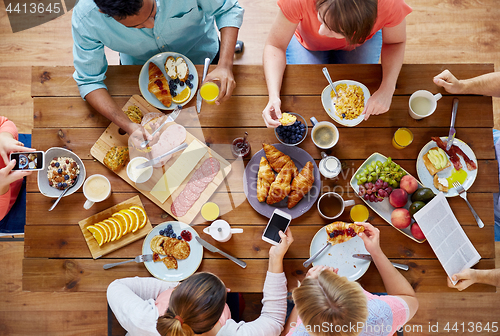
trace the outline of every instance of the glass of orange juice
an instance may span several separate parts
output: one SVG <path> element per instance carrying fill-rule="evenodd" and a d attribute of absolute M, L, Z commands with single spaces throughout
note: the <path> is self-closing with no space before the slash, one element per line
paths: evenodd
<path fill-rule="evenodd" d="M 200 94 L 203 99 L 208 103 L 211 104 L 215 104 L 215 102 L 219 95 L 219 90 L 220 92 L 219 86 L 216 82 L 208 81 L 203 84 L 200 89 Z"/>
<path fill-rule="evenodd" d="M 369 216 L 369 212 L 366 206 L 362 205 L 363 204 L 360 204 L 353 206 L 350 211 L 350 216 L 352 221 L 355 222 L 366 222 Z"/>
<path fill-rule="evenodd" d="M 413 133 L 407 128 L 399 128 L 394 134 L 392 141 L 393 146 L 398 149 L 402 149 L 406 147 L 412 143 L 413 139 Z"/>

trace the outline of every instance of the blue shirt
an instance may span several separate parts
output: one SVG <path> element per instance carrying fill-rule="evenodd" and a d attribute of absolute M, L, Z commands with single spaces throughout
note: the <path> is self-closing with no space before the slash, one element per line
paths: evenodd
<path fill-rule="evenodd" d="M 105 55 L 104 46 L 120 53 L 121 63 L 129 65 L 142 65 L 151 57 L 161 52 L 171 51 L 183 54 L 196 64 L 203 64 L 206 57 L 213 59 L 219 50 L 219 41 L 215 22 L 219 29 L 226 27 L 240 27 L 242 23 L 244 10 L 240 7 L 237 0 L 157 0 L 157 10 L 155 18 L 154 28 L 130 28 L 126 27 L 112 18 L 100 12 L 93 0 L 80 0 L 73 10 L 72 21 L 72 33 L 74 41 L 73 51 L 75 72 L 73 76 L 78 85 L 82 98 L 92 91 L 101 88 L 106 88 L 104 81 L 108 65 Z"/>

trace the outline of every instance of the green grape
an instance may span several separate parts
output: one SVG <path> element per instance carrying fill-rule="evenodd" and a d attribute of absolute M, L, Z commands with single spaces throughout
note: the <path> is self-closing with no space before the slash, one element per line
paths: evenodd
<path fill-rule="evenodd" d="M 376 171 L 377 174 L 380 174 L 381 172 L 380 168 L 378 166 L 375 171 Z"/>
<path fill-rule="evenodd" d="M 390 177 L 387 177 L 383 180 L 388 183 L 390 182 Z"/>
<path fill-rule="evenodd" d="M 384 166 L 384 168 L 388 166 L 388 164 L 386 160 L 382 165 L 383 168 Z"/>
<path fill-rule="evenodd" d="M 374 169 L 370 166 L 369 165 L 368 170 L 370 173 L 374 171 Z"/>
<path fill-rule="evenodd" d="M 392 181 L 395 183 L 391 183 L 392 187 L 397 188 L 398 187 L 398 183 L 396 181 Z"/>
<path fill-rule="evenodd" d="M 370 174 L 371 176 L 376 178 L 378 174 L 375 172 L 373 172 Z"/>
<path fill-rule="evenodd" d="M 381 161 L 377 161 L 376 164 L 378 167 L 382 166 L 382 162 Z"/>
<path fill-rule="evenodd" d="M 362 181 L 358 179 L 357 184 L 358 185 L 360 185 L 364 183 Z"/>
<path fill-rule="evenodd" d="M 357 180 L 360 180 L 361 176 L 362 175 L 358 174 L 355 176 Z"/>
<path fill-rule="evenodd" d="M 389 167 L 385 167 L 384 169 L 386 172 L 390 172 L 390 168 Z"/>
<path fill-rule="evenodd" d="M 363 170 L 363 175 L 366 175 L 364 176 L 368 175 L 369 171 L 366 169 Z"/>
<path fill-rule="evenodd" d="M 400 164 L 399 166 L 398 164 L 394 167 L 399 171 L 401 167 L 400 168 Z"/>
<path fill-rule="evenodd" d="M 373 177 L 371 176 L 370 175 L 367 179 L 367 182 L 372 182 L 373 181 Z"/>
<path fill-rule="evenodd" d="M 389 164 L 392 163 L 392 158 L 390 157 L 388 157 L 386 162 Z"/>
<path fill-rule="evenodd" d="M 360 181 L 363 183 L 367 182 L 367 178 L 365 177 L 361 177 Z"/>
<path fill-rule="evenodd" d="M 376 163 L 374 160 L 372 163 L 371 161 L 371 166 L 372 168 L 376 168 Z"/>

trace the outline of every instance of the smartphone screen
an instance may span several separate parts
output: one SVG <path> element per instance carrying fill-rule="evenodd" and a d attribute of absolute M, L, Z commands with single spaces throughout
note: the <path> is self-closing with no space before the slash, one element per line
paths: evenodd
<path fill-rule="evenodd" d="M 44 165 L 43 158 L 44 152 L 40 151 L 36 152 L 26 152 L 10 153 L 10 159 L 16 159 L 16 164 L 12 170 L 39 170 L 43 169 L 43 163 Z"/>
<path fill-rule="evenodd" d="M 279 231 L 285 232 L 290 222 L 290 219 L 284 217 L 276 213 L 274 213 L 264 234 L 264 237 L 279 243 L 281 241 L 281 237 L 279 235 Z"/>

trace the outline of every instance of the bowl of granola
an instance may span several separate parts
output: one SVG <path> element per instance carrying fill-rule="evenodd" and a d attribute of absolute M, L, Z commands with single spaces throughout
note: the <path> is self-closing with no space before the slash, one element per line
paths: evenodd
<path fill-rule="evenodd" d="M 366 86 L 356 81 L 348 80 L 341 80 L 333 83 L 339 96 L 335 100 L 335 95 L 331 89 L 330 85 L 326 86 L 322 93 L 321 98 L 324 109 L 333 120 L 342 125 L 350 127 L 356 126 L 364 120 L 364 109 L 370 96 L 370 92 Z"/>
<path fill-rule="evenodd" d="M 45 164 L 44 169 L 38 171 L 38 186 L 41 193 L 45 196 L 53 198 L 60 197 L 61 191 L 69 187 L 73 187 L 65 194 L 65 197 L 74 193 L 83 185 L 85 179 L 86 173 L 84 165 L 81 159 L 74 153 L 67 149 L 56 147 L 48 149 L 45 153 Z"/>

